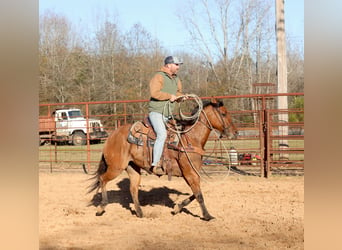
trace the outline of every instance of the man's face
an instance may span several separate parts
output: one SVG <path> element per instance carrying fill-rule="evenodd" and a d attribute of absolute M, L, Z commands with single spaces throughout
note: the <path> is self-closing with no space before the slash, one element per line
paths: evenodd
<path fill-rule="evenodd" d="M 170 70 L 171 73 L 173 74 L 177 74 L 178 71 L 180 66 L 178 65 L 180 64 L 176 64 L 172 63 L 173 64 L 168 64 L 168 66 Z"/>

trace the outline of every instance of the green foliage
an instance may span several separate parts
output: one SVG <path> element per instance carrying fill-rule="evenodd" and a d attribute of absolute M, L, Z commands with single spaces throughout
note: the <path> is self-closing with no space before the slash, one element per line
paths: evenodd
<path fill-rule="evenodd" d="M 290 109 L 302 110 L 303 112 L 294 112 L 289 114 L 289 121 L 292 122 L 304 122 L 304 98 L 303 96 L 296 96 L 290 104 Z"/>

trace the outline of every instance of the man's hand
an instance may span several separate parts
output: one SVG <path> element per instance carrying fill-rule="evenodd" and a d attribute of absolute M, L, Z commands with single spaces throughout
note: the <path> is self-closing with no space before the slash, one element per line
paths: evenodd
<path fill-rule="evenodd" d="M 174 102 L 177 98 L 177 96 L 171 94 L 171 96 L 169 100 L 172 102 Z"/>
<path fill-rule="evenodd" d="M 186 95 L 182 96 L 177 97 L 176 101 L 178 102 L 182 102 L 190 98 Z"/>

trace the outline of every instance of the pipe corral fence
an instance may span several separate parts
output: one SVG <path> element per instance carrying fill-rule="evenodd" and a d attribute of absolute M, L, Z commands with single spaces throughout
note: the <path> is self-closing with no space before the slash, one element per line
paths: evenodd
<path fill-rule="evenodd" d="M 254 175 L 268 178 L 271 174 L 304 175 L 304 108 L 276 109 L 277 98 L 281 96 L 287 96 L 289 105 L 297 98 L 304 98 L 304 93 L 289 93 L 287 94 L 258 94 L 234 96 L 215 96 L 223 101 L 228 109 L 239 132 L 238 139 L 219 138 L 217 133 L 212 132 L 206 145 L 202 171 L 206 174 L 235 174 Z M 79 145 L 73 145 L 68 142 L 57 139 L 46 139 L 39 147 L 39 169 L 50 171 L 79 170 L 89 173 L 96 171 L 102 152 L 104 138 L 92 141 L 88 135 L 80 139 L 85 141 Z M 87 122 L 94 119 L 100 120 L 105 130 L 109 134 L 120 126 L 125 124 L 143 120 L 147 115 L 148 100 L 126 100 L 124 101 L 111 101 L 39 104 L 39 111 L 40 117 L 47 117 L 54 111 L 60 109 L 80 109 Z M 242 104 L 252 107 L 250 110 L 239 110 Z M 212 97 L 202 97 L 203 101 Z M 91 128 L 86 127 L 87 131 Z"/>

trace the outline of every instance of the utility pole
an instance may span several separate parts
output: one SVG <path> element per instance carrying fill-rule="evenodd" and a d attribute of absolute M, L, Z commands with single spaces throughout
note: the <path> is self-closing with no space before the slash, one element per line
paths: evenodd
<path fill-rule="evenodd" d="M 286 46 L 285 25 L 284 4 L 284 0 L 276 0 L 276 29 L 277 51 L 277 87 L 278 93 L 288 93 L 287 86 L 287 67 Z M 278 109 L 283 110 L 285 112 L 280 112 L 278 117 L 280 123 L 288 123 L 288 114 L 286 110 L 288 109 L 288 101 L 287 96 L 278 96 Z M 279 134 L 286 137 L 288 134 L 288 126 L 279 126 Z M 288 141 L 283 139 L 279 141 L 279 148 L 286 150 L 288 147 Z M 288 158 L 288 154 L 281 154 L 280 159 Z"/>

